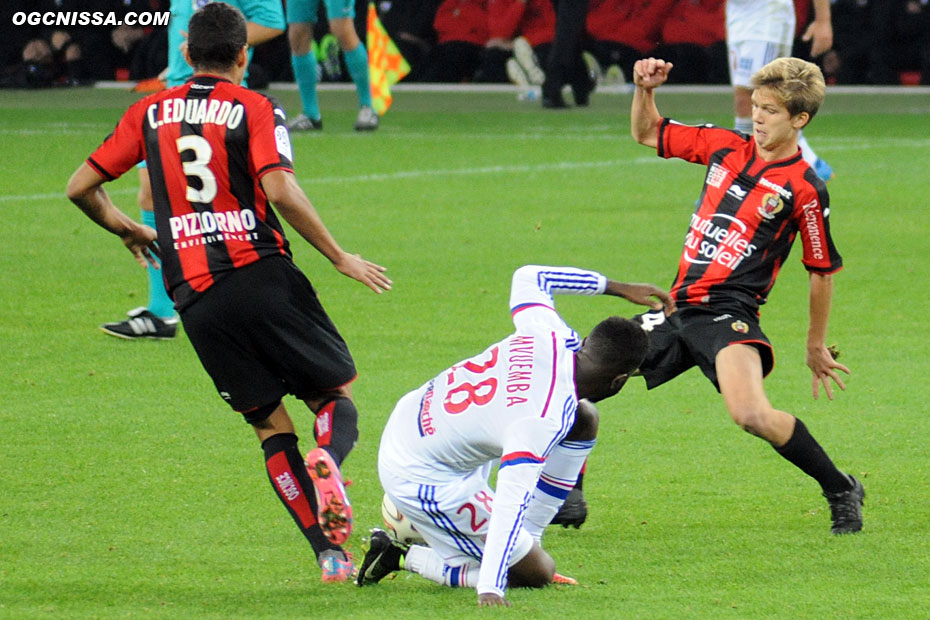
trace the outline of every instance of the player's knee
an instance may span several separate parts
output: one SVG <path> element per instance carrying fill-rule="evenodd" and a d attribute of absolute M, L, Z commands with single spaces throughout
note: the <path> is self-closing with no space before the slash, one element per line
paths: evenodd
<path fill-rule="evenodd" d="M 361 42 L 355 29 L 353 20 L 346 18 L 341 18 L 330 21 L 330 28 L 337 40 L 342 50 L 347 51 L 355 50 Z"/>
<path fill-rule="evenodd" d="M 578 404 L 575 422 L 566 438 L 567 439 L 578 441 L 589 441 L 597 438 L 599 422 L 599 414 L 597 409 L 594 404 L 589 401 L 582 399 Z"/>
<path fill-rule="evenodd" d="M 269 431 L 276 430 L 276 420 L 271 418 L 271 415 L 276 412 L 282 404 L 280 400 L 278 400 L 241 413 L 245 421 L 256 429 Z"/>
<path fill-rule="evenodd" d="M 291 52 L 299 56 L 309 53 L 311 47 L 312 29 L 312 25 L 308 23 L 302 23 L 298 22 L 289 24 L 287 30 L 287 37 Z"/>
<path fill-rule="evenodd" d="M 738 406 L 730 408 L 730 413 L 731 419 L 741 428 L 745 431 L 753 435 L 760 437 L 766 437 L 769 424 L 769 416 L 764 408 L 753 406 Z"/>

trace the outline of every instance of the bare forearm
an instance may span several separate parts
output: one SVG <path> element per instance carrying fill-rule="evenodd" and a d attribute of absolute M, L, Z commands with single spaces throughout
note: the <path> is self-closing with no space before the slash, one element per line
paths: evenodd
<path fill-rule="evenodd" d="M 658 127 L 661 121 L 661 117 L 656 106 L 654 96 L 654 89 L 649 89 L 638 87 L 634 91 L 631 112 L 631 132 L 633 137 L 637 142 L 646 146 L 655 147 L 658 143 Z"/>
<path fill-rule="evenodd" d="M 68 183 L 67 192 L 68 198 L 77 206 L 92 220 L 100 226 L 112 233 L 122 237 L 128 234 L 137 224 L 115 206 L 102 186 L 103 179 L 85 163 L 75 171 Z"/>
<path fill-rule="evenodd" d="M 828 51 L 833 45 L 833 30 L 831 20 L 831 15 L 830 0 L 814 0 L 814 6 L 815 18 L 809 25 L 802 36 L 802 41 L 811 42 L 811 55 L 816 57 Z"/>
<path fill-rule="evenodd" d="M 830 0 L 813 0 L 814 12 L 814 21 L 819 22 L 824 22 L 827 24 L 831 24 L 831 9 Z"/>
<path fill-rule="evenodd" d="M 247 22 L 247 44 L 253 47 L 272 39 L 285 32 L 280 29 L 266 27 L 253 22 Z"/>
<path fill-rule="evenodd" d="M 807 348 L 824 346 L 826 339 L 833 292 L 833 283 L 832 276 L 811 273 L 810 278 L 810 298 L 809 305 L 810 320 L 807 338 Z"/>
<path fill-rule="evenodd" d="M 292 173 L 279 170 L 268 172 L 262 179 L 261 182 L 267 196 L 284 219 L 309 243 L 332 262 L 336 263 L 344 253 L 326 227 L 307 196 L 296 181 Z"/>
<path fill-rule="evenodd" d="M 605 289 L 603 294 L 621 297 L 633 303 L 648 306 L 655 310 L 664 308 L 669 314 L 675 310 L 675 305 L 674 301 L 667 292 L 651 284 L 631 283 L 625 283 L 608 279 Z"/>
<path fill-rule="evenodd" d="M 326 227 L 322 220 L 308 199 L 304 195 L 302 200 L 295 196 L 284 201 L 276 202 L 275 206 L 284 219 L 310 244 L 334 264 L 342 257 L 343 251 Z"/>

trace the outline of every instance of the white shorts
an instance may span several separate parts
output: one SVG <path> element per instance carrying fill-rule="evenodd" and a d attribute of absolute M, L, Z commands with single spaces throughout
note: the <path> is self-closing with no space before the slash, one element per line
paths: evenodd
<path fill-rule="evenodd" d="M 433 484 L 422 484 L 403 480 L 403 472 L 395 472 L 383 467 L 379 468 L 382 486 L 399 511 L 407 518 L 427 543 L 443 560 L 447 566 L 460 566 L 466 564 L 480 565 L 489 524 L 494 492 L 487 483 L 491 464 L 464 476 L 438 472 Z M 521 528 L 510 561 L 511 566 L 526 556 L 532 548 L 533 539 L 525 529 Z"/>
<path fill-rule="evenodd" d="M 752 88 L 751 83 L 752 75 L 768 63 L 777 58 L 791 55 L 791 45 L 760 41 L 748 41 L 728 42 L 731 84 L 735 87 Z"/>

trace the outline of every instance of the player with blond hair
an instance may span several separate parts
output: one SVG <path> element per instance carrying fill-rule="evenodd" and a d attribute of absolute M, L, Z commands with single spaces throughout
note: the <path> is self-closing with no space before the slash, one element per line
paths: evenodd
<path fill-rule="evenodd" d="M 764 304 L 796 238 L 801 240 L 802 262 L 809 273 L 809 321 L 805 359 L 813 375 L 812 392 L 816 400 L 821 387 L 832 400 L 832 383 L 846 389 L 837 371 L 850 371 L 833 356 L 825 343 L 833 290 L 833 274 L 842 268 L 842 259 L 835 246 L 830 231 L 830 202 L 825 184 L 803 158 L 798 145 L 798 135 L 817 113 L 825 97 L 823 74 L 816 65 L 797 58 L 779 58 L 762 67 L 752 78 L 752 135 L 710 125 L 688 126 L 663 117 L 656 107 L 654 91 L 667 80 L 672 64 L 650 57 L 635 63 L 631 131 L 636 142 L 655 149 L 661 158 L 678 158 L 707 167 L 702 192 L 689 226 L 672 290 L 679 309 L 672 321 L 660 313 L 646 313 L 638 318 L 651 334 L 650 349 L 640 369 L 650 390 L 696 365 L 716 386 L 733 421 L 747 432 L 767 440 L 779 454 L 818 482 L 832 510 L 832 534 L 856 532 L 862 528 L 863 487 L 855 477 L 839 470 L 800 419 L 771 405 L 763 389 L 763 378 L 774 368 L 773 348 L 759 325 L 759 307 Z"/>

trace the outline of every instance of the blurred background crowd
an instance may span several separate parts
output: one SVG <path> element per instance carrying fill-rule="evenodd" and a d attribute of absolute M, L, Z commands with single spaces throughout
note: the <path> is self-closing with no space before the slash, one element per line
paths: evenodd
<path fill-rule="evenodd" d="M 413 69 L 404 81 L 542 84 L 542 67 L 555 33 L 555 13 L 552 0 L 381 0 L 375 4 L 383 24 Z M 168 0 L 4 0 L 0 9 L 0 86 L 19 88 L 79 85 L 101 80 L 143 80 L 156 77 L 167 65 L 166 27 L 100 26 L 57 27 L 14 25 L 12 16 L 18 12 L 51 11 L 112 11 L 117 14 L 168 11 Z M 601 80 L 623 82 L 637 59 L 650 55 L 664 58 L 676 64 L 670 82 L 698 84 L 727 84 L 729 79 L 725 33 L 724 0 L 589 0 L 582 45 L 587 63 Z M 930 0 L 832 0 L 831 9 L 834 34 L 833 48 L 816 59 L 831 84 L 930 84 Z M 250 86 L 260 88 L 272 81 L 293 81 L 286 34 L 256 47 L 250 72 Z M 320 14 L 314 35 L 323 81 L 345 81 L 349 79 L 328 29 L 325 14 Z M 795 0 L 798 35 L 813 18 L 810 0 Z M 365 33 L 366 0 L 357 0 L 357 31 Z M 793 55 L 810 59 L 809 46 L 797 39 Z"/>

